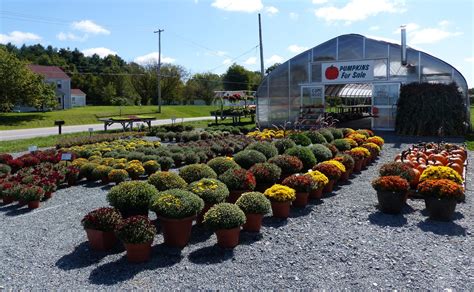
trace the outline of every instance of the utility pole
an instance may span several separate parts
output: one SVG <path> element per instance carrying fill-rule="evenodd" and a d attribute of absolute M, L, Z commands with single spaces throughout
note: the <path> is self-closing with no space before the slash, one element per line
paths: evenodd
<path fill-rule="evenodd" d="M 264 76 L 264 68 L 263 51 L 262 33 L 261 20 L 261 15 L 259 12 L 258 16 L 259 30 L 259 40 L 260 54 L 261 72 L 261 76 L 263 82 Z"/>
<path fill-rule="evenodd" d="M 161 113 L 161 32 L 165 31 L 161 29 L 156 30 L 158 31 L 154 31 L 154 33 L 158 33 L 158 64 L 157 68 L 158 86 L 158 113 Z"/>

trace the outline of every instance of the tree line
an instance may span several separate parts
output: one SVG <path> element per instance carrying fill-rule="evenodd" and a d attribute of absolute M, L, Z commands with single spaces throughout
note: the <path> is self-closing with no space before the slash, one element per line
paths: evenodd
<path fill-rule="evenodd" d="M 0 111 L 5 111 L 14 104 L 20 103 L 32 105 L 39 108 L 51 106 L 55 101 L 50 90 L 54 93 L 54 89 L 42 83 L 40 78 L 26 68 L 26 64 L 32 64 L 54 66 L 60 66 L 71 78 L 71 87 L 80 89 L 87 94 L 87 103 L 93 105 L 146 105 L 157 104 L 158 94 L 157 89 L 158 83 L 156 62 L 145 65 L 141 65 L 134 62 L 127 62 L 118 55 L 109 55 L 103 58 L 95 54 L 91 56 L 86 56 L 77 49 L 45 47 L 39 44 L 28 46 L 17 47 L 11 44 L 0 45 L 1 63 L 0 67 L 2 79 L 0 86 L 1 102 Z M 241 66 L 234 63 L 221 75 L 210 72 L 191 74 L 185 67 L 173 64 L 161 64 L 161 88 L 163 104 L 192 104 L 197 100 L 202 100 L 207 104 L 211 104 L 214 98 L 214 90 L 256 90 L 261 81 L 261 77 L 259 72 L 250 71 Z M 25 88 L 26 85 L 35 89 Z"/>

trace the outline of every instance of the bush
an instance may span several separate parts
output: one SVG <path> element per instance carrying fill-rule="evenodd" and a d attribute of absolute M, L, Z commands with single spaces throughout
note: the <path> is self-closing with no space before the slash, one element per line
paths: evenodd
<path fill-rule="evenodd" d="M 275 156 L 278 154 L 278 150 L 274 145 L 269 142 L 264 141 L 262 142 L 255 142 L 248 145 L 245 149 L 248 150 L 255 150 L 260 152 L 265 155 L 266 159 L 270 159 L 270 158 Z"/>
<path fill-rule="evenodd" d="M 129 176 L 133 179 L 137 179 L 137 178 L 145 173 L 145 169 L 144 168 L 140 162 L 135 160 L 132 160 L 127 164 L 125 169 L 129 174 Z"/>
<path fill-rule="evenodd" d="M 271 203 L 262 193 L 258 192 L 247 192 L 242 194 L 235 204 L 246 214 L 266 214 L 270 211 L 271 207 Z"/>
<path fill-rule="evenodd" d="M 342 129 L 332 128 L 328 128 L 328 129 L 331 133 L 333 135 L 334 139 L 340 139 L 344 138 L 344 135 Z"/>
<path fill-rule="evenodd" d="M 379 171 L 380 176 L 399 176 L 405 179 L 409 182 L 412 182 L 415 178 L 416 175 L 413 169 L 409 166 L 404 163 L 400 162 L 390 162 L 382 165 Z"/>
<path fill-rule="evenodd" d="M 9 163 L 7 162 L 14 159 L 13 158 L 12 155 L 5 153 L 1 154 L 0 155 L 0 163 L 5 164 Z"/>
<path fill-rule="evenodd" d="M 310 145 L 311 143 L 311 141 L 305 134 L 301 133 L 293 133 L 288 136 L 289 138 L 290 139 L 294 141 L 297 145 L 306 146 Z"/>
<path fill-rule="evenodd" d="M 217 175 L 221 175 L 222 174 L 230 169 L 237 169 L 241 167 L 232 159 L 227 157 L 217 157 L 212 159 L 206 164 L 210 167 L 215 171 Z"/>
<path fill-rule="evenodd" d="M 294 201 L 296 198 L 296 194 L 295 190 L 289 187 L 280 184 L 276 184 L 271 187 L 265 190 L 264 194 L 268 199 L 272 201 L 281 202 Z"/>
<path fill-rule="evenodd" d="M 131 152 L 126 156 L 128 157 L 126 157 L 128 161 L 138 160 L 139 161 L 143 161 L 145 154 L 141 152 L 139 152 L 133 151 L 135 152 Z"/>
<path fill-rule="evenodd" d="M 108 178 L 109 172 L 114 168 L 107 166 L 103 165 L 99 165 L 93 170 L 92 175 L 95 180 L 108 180 Z"/>
<path fill-rule="evenodd" d="M 19 199 L 23 200 L 27 202 L 38 201 L 42 199 L 44 195 L 44 190 L 40 186 L 36 186 L 32 185 L 34 186 L 26 186 L 20 190 Z"/>
<path fill-rule="evenodd" d="M 423 180 L 440 179 L 447 179 L 455 182 L 459 184 L 463 184 L 463 180 L 461 176 L 453 169 L 449 167 L 445 166 L 428 166 L 423 172 L 420 177 L 420 182 L 425 181 Z"/>
<path fill-rule="evenodd" d="M 85 215 L 81 221 L 82 226 L 86 229 L 91 229 L 106 232 L 116 231 L 115 230 L 122 219 L 122 217 L 118 210 L 111 208 L 103 207 L 105 208 L 100 208 L 90 212 L 86 215 Z"/>
<path fill-rule="evenodd" d="M 257 163 L 262 163 L 267 161 L 266 156 L 260 152 L 259 152 L 255 150 L 244 150 L 234 155 L 234 161 L 238 164 L 243 168 L 248 169 Z"/>
<path fill-rule="evenodd" d="M 181 189 L 186 188 L 187 184 L 185 180 L 177 174 L 172 172 L 163 172 L 159 171 L 149 176 L 148 181 L 148 183 L 152 185 L 159 191 L 164 191 L 170 189 Z"/>
<path fill-rule="evenodd" d="M 240 169 L 230 169 L 221 175 L 219 176 L 219 180 L 225 184 L 229 190 L 253 190 L 256 185 L 256 181 L 255 177 L 252 172 L 244 169 L 238 168 Z"/>
<path fill-rule="evenodd" d="M 98 178 L 96 179 L 93 174 L 94 169 L 99 165 L 95 163 L 84 163 L 80 168 L 79 176 L 81 177 L 85 177 L 87 180 L 92 181 L 97 180 Z"/>
<path fill-rule="evenodd" d="M 184 153 L 178 152 L 176 152 L 171 154 L 171 158 L 173 159 L 174 165 L 178 167 L 182 165 L 185 159 L 185 157 Z"/>
<path fill-rule="evenodd" d="M 152 242 L 156 234 L 156 228 L 147 217 L 143 216 L 133 216 L 123 220 L 118 226 L 116 230 L 117 237 L 123 242 L 127 244 L 140 244 L 145 243 Z"/>
<path fill-rule="evenodd" d="M 163 157 L 159 157 L 157 161 L 160 165 L 160 168 L 165 171 L 168 170 L 174 166 L 174 161 L 171 157 L 165 156 L 161 156 Z"/>
<path fill-rule="evenodd" d="M 407 180 L 398 176 L 382 176 L 372 181 L 372 187 L 377 191 L 399 192 L 404 192 L 408 191 L 409 187 L 409 184 Z"/>
<path fill-rule="evenodd" d="M 107 195 L 107 200 L 110 205 L 120 210 L 125 210 L 129 209 L 138 210 L 148 209 L 150 198 L 158 193 L 157 189 L 151 185 L 146 182 L 134 181 L 129 181 L 127 182 L 123 182 L 120 184 L 111 188 L 111 189 Z"/>
<path fill-rule="evenodd" d="M 285 138 L 283 139 L 277 140 L 273 142 L 273 145 L 277 148 L 278 152 L 278 154 L 283 154 L 288 149 L 296 146 L 296 144 L 293 140 Z"/>
<path fill-rule="evenodd" d="M 150 175 L 158 171 L 160 171 L 160 164 L 158 164 L 158 162 L 154 160 L 147 160 L 143 165 L 144 168 L 147 175 Z"/>
<path fill-rule="evenodd" d="M 354 168 L 355 162 L 351 155 L 345 154 L 339 154 L 333 159 L 337 161 L 338 161 L 344 165 L 347 170 L 351 170 Z"/>
<path fill-rule="evenodd" d="M 314 144 L 308 147 L 311 150 L 315 157 L 318 163 L 319 162 L 320 162 L 328 160 L 332 158 L 332 152 L 325 146 L 321 144 Z"/>
<path fill-rule="evenodd" d="M 465 196 L 464 192 L 462 187 L 456 183 L 450 180 L 446 179 L 437 179 L 433 180 L 427 180 L 420 183 L 417 188 L 419 194 L 425 197 L 433 197 L 443 199 L 450 199 L 463 200 Z"/>
<path fill-rule="evenodd" d="M 1 177 L 10 173 L 11 171 L 11 167 L 5 164 L 1 164 L 0 162 L 0 177 Z"/>
<path fill-rule="evenodd" d="M 325 144 L 321 144 L 330 150 L 332 154 L 332 157 L 335 157 L 339 152 L 336 146 L 330 143 L 323 143 Z"/>
<path fill-rule="evenodd" d="M 187 164 L 195 164 L 200 162 L 200 158 L 199 157 L 196 153 L 192 152 L 186 152 L 184 155 L 184 163 Z"/>
<path fill-rule="evenodd" d="M 208 210 L 204 216 L 204 223 L 213 230 L 226 229 L 232 229 L 238 227 L 242 225 L 246 222 L 246 217 L 244 212 L 236 205 L 228 203 L 221 203 L 215 205 Z"/>
<path fill-rule="evenodd" d="M 205 203 L 210 204 L 216 204 L 225 201 L 229 195 L 229 191 L 226 185 L 218 180 L 214 179 L 203 178 L 203 179 L 193 182 L 189 185 L 187 189 L 197 195 L 204 200 Z"/>
<path fill-rule="evenodd" d="M 311 140 L 312 144 L 318 144 L 327 143 L 327 142 L 323 135 L 320 133 L 316 131 L 308 131 L 304 134 Z"/>
<path fill-rule="evenodd" d="M 203 178 L 212 178 L 216 179 L 217 175 L 212 168 L 211 168 L 205 164 L 193 164 L 185 166 L 179 170 L 179 174 L 187 183 L 191 183 L 192 182 L 197 181 Z"/>
<path fill-rule="evenodd" d="M 126 170 L 122 169 L 113 169 L 109 172 L 108 177 L 110 181 L 115 183 L 118 184 L 125 181 L 129 178 L 128 172 Z"/>
<path fill-rule="evenodd" d="M 177 189 L 170 189 L 159 193 L 152 198 L 150 204 L 150 210 L 154 212 L 159 216 L 167 218 L 180 219 L 192 216 L 194 216 L 202 210 L 204 206 L 204 201 L 198 196 L 191 192 L 185 190 Z"/>
<path fill-rule="evenodd" d="M 294 156 L 287 155 L 283 154 L 285 155 L 278 155 L 270 159 L 268 162 L 276 165 L 281 168 L 283 174 L 290 174 L 297 173 L 301 171 L 303 167 L 303 165 L 302 161 L 298 158 Z"/>
<path fill-rule="evenodd" d="M 283 180 L 282 185 L 288 186 L 289 187 L 293 189 L 297 192 L 308 192 L 312 186 L 313 184 L 313 180 L 311 176 L 303 174 L 293 174 Z"/>
<path fill-rule="evenodd" d="M 326 129 L 320 129 L 319 132 L 322 136 L 323 135 L 327 142 L 330 143 L 334 140 L 334 136 L 332 134 L 330 130 Z"/>
<path fill-rule="evenodd" d="M 329 180 L 333 180 L 337 181 L 341 176 L 342 175 L 342 171 L 336 166 L 332 164 L 326 163 L 321 163 L 313 167 L 313 170 L 316 170 L 324 174 Z"/>
<path fill-rule="evenodd" d="M 342 128 L 342 130 L 344 137 L 346 137 L 354 132 L 354 130 L 350 128 Z"/>
<path fill-rule="evenodd" d="M 257 163 L 250 168 L 249 171 L 252 172 L 255 177 L 257 184 L 262 183 L 273 183 L 277 182 L 280 177 L 282 172 L 281 168 L 274 164 L 270 163 Z"/>
<path fill-rule="evenodd" d="M 351 149 L 351 144 L 346 140 L 348 139 L 335 139 L 332 143 L 338 150 L 339 151 L 343 152 Z"/>
<path fill-rule="evenodd" d="M 295 156 L 301 160 L 303 164 L 303 169 L 306 170 L 311 169 L 317 162 L 317 161 L 314 155 L 310 149 L 305 147 L 300 146 L 296 146 L 296 147 L 291 148 L 286 151 L 285 154 L 293 156 Z"/>

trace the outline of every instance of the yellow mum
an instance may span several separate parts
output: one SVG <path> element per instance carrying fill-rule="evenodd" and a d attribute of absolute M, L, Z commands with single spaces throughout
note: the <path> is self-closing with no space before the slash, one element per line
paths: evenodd
<path fill-rule="evenodd" d="M 425 169 L 420 177 L 420 182 L 431 179 L 447 179 L 460 184 L 464 183 L 462 178 L 456 171 L 449 167 L 443 166 L 430 166 Z"/>
<path fill-rule="evenodd" d="M 289 187 L 283 185 L 277 184 L 276 184 L 264 191 L 264 195 L 270 199 L 271 200 L 281 202 L 294 201 L 296 198 L 296 194 L 295 190 Z"/>

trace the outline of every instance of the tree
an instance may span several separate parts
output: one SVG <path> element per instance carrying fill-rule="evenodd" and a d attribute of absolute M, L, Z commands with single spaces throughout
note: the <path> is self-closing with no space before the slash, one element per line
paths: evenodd
<path fill-rule="evenodd" d="M 183 79 L 187 77 L 188 73 L 182 66 L 170 64 L 164 64 L 161 68 L 161 86 L 162 100 L 164 104 L 172 104 L 181 103 L 183 99 L 184 84 Z"/>
<path fill-rule="evenodd" d="M 215 97 L 214 91 L 222 89 L 222 82 L 220 76 L 216 74 L 208 72 L 209 73 L 198 73 L 194 75 L 186 83 L 185 93 L 184 96 L 188 98 L 204 100 L 207 105 L 211 105 Z"/>
<path fill-rule="evenodd" d="M 249 90 L 249 75 L 247 70 L 242 66 L 235 63 L 230 66 L 222 78 L 225 91 L 226 90 Z"/>
<path fill-rule="evenodd" d="M 280 63 L 276 63 L 272 65 L 265 70 L 265 75 L 269 75 L 268 74 L 282 64 Z"/>

